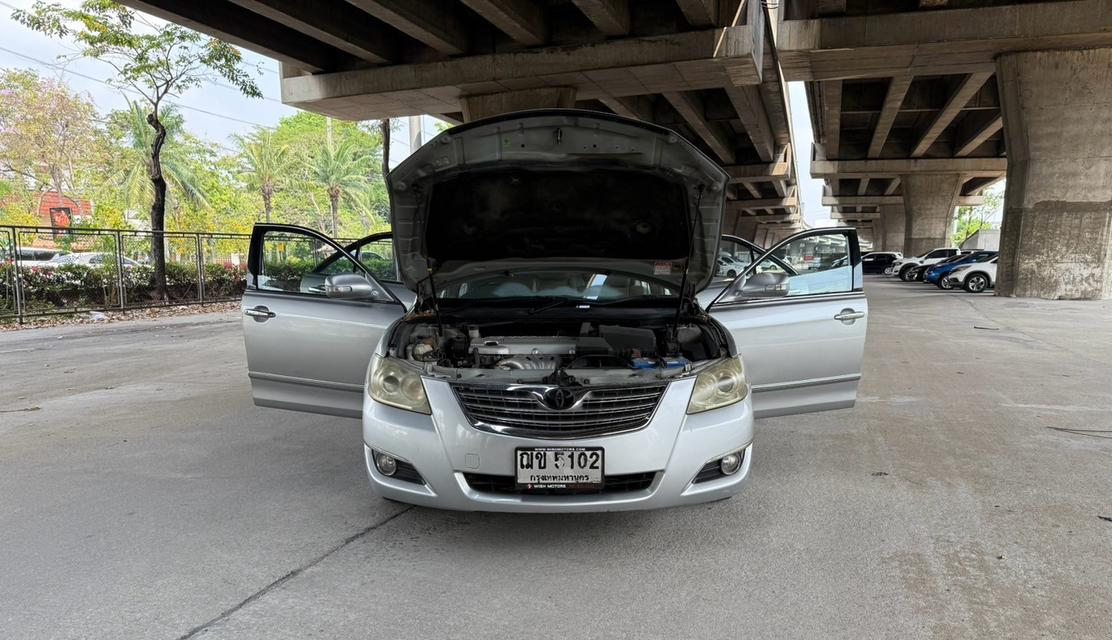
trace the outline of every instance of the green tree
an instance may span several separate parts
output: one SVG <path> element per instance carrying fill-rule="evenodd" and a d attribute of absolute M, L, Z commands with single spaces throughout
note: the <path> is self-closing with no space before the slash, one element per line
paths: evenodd
<path fill-rule="evenodd" d="M 121 134 L 123 144 L 118 148 L 114 163 L 117 168 L 112 182 L 120 188 L 124 206 L 129 207 L 150 202 L 158 198 L 157 187 L 149 178 L 149 150 L 160 136 L 160 170 L 165 184 L 171 186 L 181 197 L 198 206 L 207 206 L 206 195 L 195 174 L 190 161 L 190 150 L 185 143 L 184 119 L 173 106 L 164 107 L 160 116 L 161 131 L 157 132 L 148 125 L 144 106 L 128 101 L 128 109 L 110 114 L 111 125 Z"/>
<path fill-rule="evenodd" d="M 989 219 L 1000 211 L 1002 204 L 1002 196 L 996 192 L 985 192 L 984 197 L 984 203 L 975 207 L 959 207 L 955 220 L 955 227 L 952 237 L 953 245 L 958 247 L 977 232 L 983 229 L 988 230 L 996 227 Z"/>
<path fill-rule="evenodd" d="M 61 81 L 40 78 L 35 72 L 24 70 L 10 70 L 0 75 L 0 167 L 28 183 L 35 192 L 53 190 L 62 202 L 66 192 L 78 191 L 82 165 L 88 160 L 95 141 L 95 108 L 89 99 L 72 91 Z M 75 211 L 78 216 L 91 212 Z"/>
<path fill-rule="evenodd" d="M 240 177 L 253 189 L 261 195 L 263 203 L 265 222 L 269 223 L 271 219 L 274 194 L 285 179 L 290 160 L 287 146 L 279 143 L 275 139 L 274 132 L 268 129 L 259 129 L 248 136 L 236 136 L 241 149 Z"/>
<path fill-rule="evenodd" d="M 339 227 L 339 204 L 343 194 L 358 191 L 366 186 L 370 156 L 361 152 L 354 140 L 349 138 L 336 145 L 330 138 L 310 159 L 310 169 L 313 180 L 324 188 L 329 199 L 331 218 L 331 234 L 336 237 Z"/>
<path fill-rule="evenodd" d="M 245 67 L 240 52 L 228 44 L 171 23 L 156 25 L 146 23 L 132 10 L 109 0 L 84 0 L 76 10 L 38 0 L 30 11 L 16 10 L 11 16 L 24 25 L 53 37 L 73 39 L 81 46 L 79 56 L 94 58 L 112 65 L 116 71 L 115 82 L 142 95 L 149 110 L 145 119 L 154 133 L 149 151 L 148 175 L 153 191 L 150 213 L 152 230 L 156 232 L 165 230 L 167 184 L 160 157 L 168 134 L 161 118 L 161 109 L 167 99 L 210 79 L 221 78 L 249 96 L 260 97 L 261 93 Z M 156 297 L 166 300 L 165 242 L 161 234 L 155 233 L 152 239 L 152 260 L 154 264 Z"/>

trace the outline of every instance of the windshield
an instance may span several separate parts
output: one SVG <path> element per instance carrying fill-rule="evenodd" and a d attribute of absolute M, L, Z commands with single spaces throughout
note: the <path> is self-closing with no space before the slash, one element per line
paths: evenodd
<path fill-rule="evenodd" d="M 557 270 L 534 270 L 488 274 L 438 287 L 437 297 L 446 299 L 556 298 L 593 301 L 610 301 L 641 297 L 673 296 L 676 292 L 661 282 L 630 274 L 590 270 L 582 271 L 561 269 Z"/>

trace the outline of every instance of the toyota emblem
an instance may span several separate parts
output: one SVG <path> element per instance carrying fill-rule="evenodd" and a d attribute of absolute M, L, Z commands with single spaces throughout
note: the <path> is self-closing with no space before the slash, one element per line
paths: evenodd
<path fill-rule="evenodd" d="M 554 410 L 565 410 L 570 408 L 575 404 L 577 399 L 575 393 L 569 389 L 557 387 L 547 390 L 543 396 L 544 404 L 548 407 Z"/>

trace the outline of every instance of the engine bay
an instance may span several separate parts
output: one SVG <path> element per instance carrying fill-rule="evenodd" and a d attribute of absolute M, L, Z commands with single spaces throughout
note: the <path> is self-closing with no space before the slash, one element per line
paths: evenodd
<path fill-rule="evenodd" d="M 673 326 L 633 326 L 615 323 L 552 321 L 461 323 L 411 321 L 400 324 L 391 341 L 390 354 L 424 368 L 427 373 L 454 378 L 488 378 L 558 384 L 574 383 L 574 377 L 670 377 L 688 372 L 700 363 L 719 357 L 723 347 L 710 327 L 693 322 Z"/>

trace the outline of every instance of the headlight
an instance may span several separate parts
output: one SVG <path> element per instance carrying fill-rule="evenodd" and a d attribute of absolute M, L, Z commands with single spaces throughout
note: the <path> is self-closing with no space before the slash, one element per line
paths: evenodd
<path fill-rule="evenodd" d="M 407 410 L 425 414 L 432 414 L 420 374 L 395 359 L 381 357 L 376 354 L 372 359 L 368 379 L 368 392 L 373 399 L 384 404 Z"/>
<path fill-rule="evenodd" d="M 748 387 L 740 357 L 732 357 L 723 360 L 709 367 L 697 375 L 694 387 L 687 410 L 687 414 L 694 414 L 730 405 L 744 400 L 748 393 Z"/>

